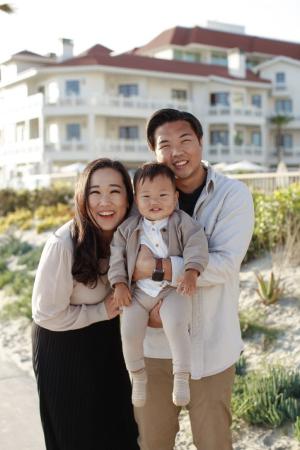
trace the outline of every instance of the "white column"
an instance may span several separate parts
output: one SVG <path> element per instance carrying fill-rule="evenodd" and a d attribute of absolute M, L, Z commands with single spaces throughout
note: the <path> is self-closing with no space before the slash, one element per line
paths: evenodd
<path fill-rule="evenodd" d="M 236 156 L 234 150 L 234 137 L 235 125 L 232 119 L 231 118 L 229 124 L 228 122 L 229 136 L 229 158 L 230 162 L 235 162 L 236 158 Z"/>
<path fill-rule="evenodd" d="M 97 157 L 96 153 L 95 138 L 96 140 L 95 131 L 95 117 L 94 113 L 90 112 L 88 115 L 88 125 L 87 140 L 88 156 L 89 160 Z"/>

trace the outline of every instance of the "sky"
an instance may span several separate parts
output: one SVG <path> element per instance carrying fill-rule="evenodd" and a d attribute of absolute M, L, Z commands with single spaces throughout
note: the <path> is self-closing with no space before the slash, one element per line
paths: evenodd
<path fill-rule="evenodd" d="M 71 0 L 11 0 L 11 4 L 15 7 L 15 14 L 11 15 L 0 13 L 0 61 L 5 60 L 12 54 L 25 49 L 42 54 L 58 51 L 58 40 L 62 37 L 73 39 L 74 43 L 74 53 L 77 54 L 98 43 L 110 48 L 119 53 L 144 45 L 164 30 L 177 26 L 191 27 L 196 26 L 205 26 L 208 20 L 216 21 L 245 26 L 246 34 L 296 42 L 300 42 L 300 0 L 294 0 L 218 0 L 147 0 L 86 0 L 78 2 Z M 0 0 L 2 4 L 10 0 Z"/>

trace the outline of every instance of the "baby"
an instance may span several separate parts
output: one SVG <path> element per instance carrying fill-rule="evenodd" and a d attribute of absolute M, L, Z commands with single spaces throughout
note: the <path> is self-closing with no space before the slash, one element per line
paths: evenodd
<path fill-rule="evenodd" d="M 175 405 L 184 406 L 190 402 L 189 378 L 191 369 L 191 349 L 189 331 L 189 325 L 191 318 L 191 301 L 183 295 L 191 296 L 195 293 L 197 278 L 204 270 L 208 262 L 208 245 L 203 229 L 188 215 L 177 208 L 178 194 L 176 190 L 174 173 L 165 165 L 157 163 L 147 163 L 135 173 L 134 180 L 135 200 L 140 215 L 130 217 L 120 225 L 115 233 L 111 246 L 110 266 L 108 276 L 111 285 L 114 289 L 114 300 L 123 310 L 121 325 L 121 332 L 125 362 L 132 378 L 132 402 L 137 408 L 145 405 L 147 377 L 144 360 L 143 343 L 149 318 L 149 311 L 163 298 L 160 314 L 163 326 L 172 354 L 174 380 L 172 397 Z M 156 265 L 151 279 L 143 279 L 133 283 L 132 278 L 139 249 L 141 244 L 146 245 L 156 257 Z M 185 272 L 175 289 L 168 281 L 164 280 L 163 259 L 171 256 L 183 256 Z"/>

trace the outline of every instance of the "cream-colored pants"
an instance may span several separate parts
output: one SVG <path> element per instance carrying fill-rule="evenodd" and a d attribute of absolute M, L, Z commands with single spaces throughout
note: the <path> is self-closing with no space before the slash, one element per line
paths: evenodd
<path fill-rule="evenodd" d="M 192 304 L 190 298 L 179 295 L 173 287 L 165 287 L 157 297 L 151 297 L 139 288 L 135 288 L 133 292 L 131 305 L 123 308 L 123 312 L 121 322 L 121 331 L 123 350 L 125 360 L 127 368 L 130 372 L 139 370 L 145 367 L 143 345 L 144 340 L 149 317 L 149 312 L 160 299 L 164 299 L 160 311 L 160 315 L 165 333 L 169 343 L 171 351 L 173 363 L 173 373 L 186 372 L 190 373 L 191 367 L 191 345 L 189 333 L 189 324 L 191 317 L 191 310 Z"/>
<path fill-rule="evenodd" d="M 236 367 L 232 366 L 223 372 L 197 380 L 190 380 L 191 401 L 187 406 L 190 417 L 194 444 L 198 450 L 232 450 L 231 429 L 231 413 L 230 408 L 231 394 Z M 178 416 L 181 408 L 173 405 L 171 394 L 173 386 L 173 380 L 171 360 L 165 359 L 145 358 L 148 377 L 147 390 L 147 401 L 144 407 L 135 409 L 135 416 L 140 433 L 139 444 L 141 450 L 173 450 L 176 434 L 179 429 Z"/>

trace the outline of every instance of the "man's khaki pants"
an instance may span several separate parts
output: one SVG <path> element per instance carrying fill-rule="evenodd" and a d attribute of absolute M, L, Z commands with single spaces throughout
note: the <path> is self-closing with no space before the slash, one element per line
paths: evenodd
<path fill-rule="evenodd" d="M 233 366 L 223 372 L 197 380 L 190 380 L 191 400 L 187 407 L 189 412 L 194 444 L 198 450 L 232 450 L 231 429 L 231 417 L 230 406 L 232 386 L 234 381 L 235 367 Z M 139 408 L 135 408 L 135 416 L 139 427 L 140 439 L 139 443 L 141 450 L 173 450 L 176 434 L 179 429 L 178 417 L 181 408 L 174 405 L 172 401 L 173 378 L 172 371 L 172 362 L 168 359 L 145 358 L 148 377 L 146 406 Z"/>

